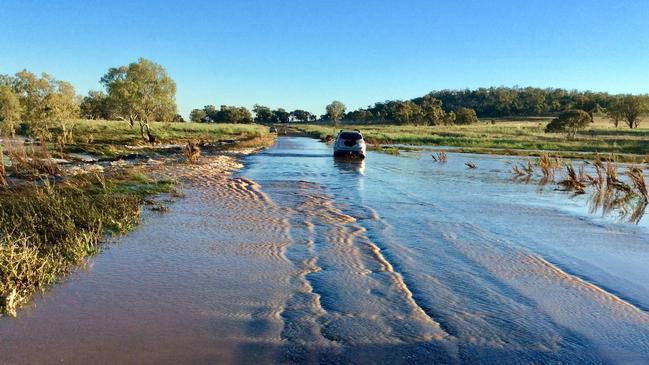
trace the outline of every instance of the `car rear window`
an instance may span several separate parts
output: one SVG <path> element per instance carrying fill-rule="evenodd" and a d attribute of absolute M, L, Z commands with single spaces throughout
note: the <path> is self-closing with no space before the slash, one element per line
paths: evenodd
<path fill-rule="evenodd" d="M 362 135 L 358 133 L 354 132 L 342 132 L 341 134 L 340 132 L 339 138 L 349 140 L 358 140 L 362 139 Z"/>

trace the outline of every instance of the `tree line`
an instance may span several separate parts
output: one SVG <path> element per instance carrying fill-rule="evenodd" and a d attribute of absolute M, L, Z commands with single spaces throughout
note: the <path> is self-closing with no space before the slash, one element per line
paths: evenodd
<path fill-rule="evenodd" d="M 554 88 L 543 89 L 530 87 L 522 88 L 492 87 L 473 90 L 448 90 L 434 91 L 424 96 L 408 100 L 397 100 L 378 102 L 373 105 L 346 113 L 343 117 L 344 120 L 369 122 L 434 125 L 443 124 L 464 124 L 478 121 L 473 116 L 484 118 L 493 118 L 517 116 L 555 116 L 571 110 L 585 110 L 590 116 L 599 115 L 607 115 L 617 127 L 622 120 L 631 128 L 637 127 L 641 116 L 646 113 L 649 103 L 649 95 L 613 95 L 603 92 L 579 91 Z"/>
<path fill-rule="evenodd" d="M 435 125 L 468 124 L 474 123 L 478 121 L 478 117 L 475 110 L 464 106 L 460 106 L 452 110 L 445 108 L 443 102 L 429 94 L 423 97 L 407 101 L 398 100 L 379 102 L 369 107 L 356 110 L 344 114 L 343 120 L 352 121 L 423 125 Z"/>
<path fill-rule="evenodd" d="M 272 109 L 266 106 L 256 104 L 251 111 L 255 114 L 254 119 L 250 110 L 244 107 L 221 105 L 219 110 L 213 105 L 204 106 L 202 109 L 193 109 L 190 113 L 190 121 L 200 123 L 258 123 L 262 124 L 315 121 L 318 118 L 313 114 L 305 110 L 297 109 L 288 113 L 284 108 Z"/>

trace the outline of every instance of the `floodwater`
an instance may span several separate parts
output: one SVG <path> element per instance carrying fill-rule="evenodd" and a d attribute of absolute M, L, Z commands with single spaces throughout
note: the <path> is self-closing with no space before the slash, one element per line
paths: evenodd
<path fill-rule="evenodd" d="M 201 176 L 185 190 L 187 196 L 171 206 L 171 212 L 149 217 L 136 231 L 113 244 L 70 278 L 19 312 L 18 319 L 0 319 L 0 363 L 365 363 L 570 364 L 649 364 L 649 234 L 646 220 L 637 225 L 589 214 L 585 197 L 569 198 L 565 192 L 511 181 L 509 158 L 449 153 L 448 164 L 433 163 L 428 152 L 394 156 L 370 152 L 366 162 L 354 163 L 332 160 L 329 146 L 309 138 L 281 137 L 272 148 L 247 158 L 246 166 L 233 181 L 224 176 Z M 476 162 L 478 169 L 467 169 L 466 161 Z"/>

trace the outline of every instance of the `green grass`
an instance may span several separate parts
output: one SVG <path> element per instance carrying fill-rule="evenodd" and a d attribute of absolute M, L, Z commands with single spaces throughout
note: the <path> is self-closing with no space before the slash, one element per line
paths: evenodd
<path fill-rule="evenodd" d="M 151 130 L 159 142 L 166 143 L 185 142 L 191 140 L 197 140 L 214 141 L 230 139 L 246 139 L 268 135 L 268 127 L 254 124 L 215 124 L 193 123 L 151 123 Z M 112 144 L 143 144 L 137 124 L 132 128 L 125 121 L 114 121 L 78 120 L 73 125 L 72 129 L 74 140 L 87 143 Z"/>
<path fill-rule="evenodd" d="M 577 152 L 628 154 L 633 154 L 632 158 L 639 161 L 643 160 L 649 152 L 649 128 L 630 129 L 622 127 L 614 129 L 607 120 L 597 119 L 589 129 L 580 132 L 574 140 L 568 140 L 563 134 L 544 133 L 545 126 L 549 120 L 517 121 L 498 121 L 494 124 L 483 121 L 475 125 L 457 126 L 365 125 L 343 125 L 345 129 L 358 129 L 362 131 L 365 138 L 370 144 L 398 144 L 460 147 L 466 152 L 532 154 L 541 150 L 554 151 L 573 155 Z M 294 128 L 317 138 L 323 139 L 335 132 L 331 126 L 323 125 L 295 125 Z"/>
<path fill-rule="evenodd" d="M 267 146 L 269 139 L 274 138 L 268 131 L 268 127 L 255 124 L 230 124 L 178 123 L 150 123 L 151 131 L 159 143 L 166 144 L 174 143 L 183 144 L 192 141 L 212 142 L 234 140 L 238 142 L 236 146 L 244 143 L 248 146 Z M 140 135 L 140 130 L 137 124 L 132 129 L 126 121 L 82 120 L 78 120 L 73 123 L 71 128 L 74 141 L 69 143 L 65 146 L 66 152 L 83 152 L 107 158 L 113 158 L 133 152 L 125 148 L 126 145 L 147 145 Z"/>
<path fill-rule="evenodd" d="M 129 231 L 139 223 L 141 205 L 149 195 L 171 191 L 175 184 L 167 180 L 158 181 L 136 172 L 126 172 L 109 178 L 95 176 L 57 184 L 29 185 L 0 191 L 0 313 L 15 315 L 16 308 L 27 300 L 38 290 L 46 289 L 66 274 L 82 259 L 97 252 L 105 234 L 121 234 Z"/>

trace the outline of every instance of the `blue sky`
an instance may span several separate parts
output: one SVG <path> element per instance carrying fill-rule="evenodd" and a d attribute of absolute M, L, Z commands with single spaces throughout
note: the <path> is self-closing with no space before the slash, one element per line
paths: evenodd
<path fill-rule="evenodd" d="M 37 72 L 47 72 L 60 79 L 72 82 L 80 95 L 101 87 L 97 81 L 109 67 L 127 64 L 143 56 L 163 65 L 177 84 L 177 100 L 180 112 L 186 117 L 192 108 L 210 104 L 243 105 L 249 107 L 256 103 L 289 109 L 302 108 L 321 115 L 326 104 L 335 99 L 343 101 L 350 109 L 389 99 L 404 99 L 420 96 L 434 89 L 491 86 L 531 86 L 641 93 L 649 92 L 649 1 L 514 0 L 452 1 L 274 1 L 71 1 L 3 0 L 0 9 L 0 73 L 12 74 L 24 68 Z"/>

